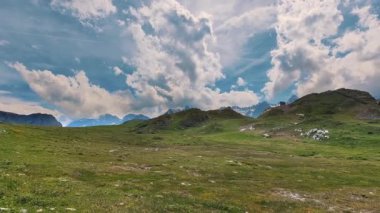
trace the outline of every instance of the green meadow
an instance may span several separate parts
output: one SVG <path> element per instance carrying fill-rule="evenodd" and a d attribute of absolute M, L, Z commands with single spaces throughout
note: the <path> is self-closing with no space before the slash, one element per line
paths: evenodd
<path fill-rule="evenodd" d="M 244 118 L 211 119 L 193 127 L 184 128 L 175 125 L 161 130 L 145 131 L 146 124 L 135 122 L 119 126 L 83 128 L 48 128 L 24 126 L 0 125 L 0 211 L 11 212 L 196 212 L 379 212 L 380 205 L 380 121 L 355 121 L 343 117 L 332 119 L 325 118 L 295 123 L 289 118 L 281 120 L 255 120 Z M 293 129 L 327 128 L 330 132 L 330 140 L 316 141 L 300 136 Z M 255 129 L 241 132 L 243 126 L 251 126 Z M 264 133 L 270 134 L 269 138 L 262 137 Z"/>

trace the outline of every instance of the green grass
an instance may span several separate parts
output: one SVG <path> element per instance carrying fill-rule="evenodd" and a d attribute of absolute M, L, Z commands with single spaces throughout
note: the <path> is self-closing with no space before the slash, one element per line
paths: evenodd
<path fill-rule="evenodd" d="M 0 125 L 0 130 L 6 130 L 6 133 L 0 133 L 0 208 L 8 208 L 13 212 L 19 212 L 22 208 L 34 212 L 39 209 L 49 212 L 51 208 L 58 212 L 65 212 L 67 208 L 73 208 L 80 212 L 290 212 L 363 211 L 376 212 L 380 207 L 380 122 L 355 121 L 342 117 L 332 119 L 314 119 L 302 121 L 296 126 L 292 119 L 257 121 L 242 119 L 213 119 L 203 124 L 181 130 L 170 129 L 148 133 L 136 133 L 133 129 L 138 123 L 128 124 L 123 126 L 84 128 L 73 129 L 67 128 L 46 128 Z M 330 129 L 331 140 L 324 142 L 317 142 L 296 136 L 293 130 L 297 128 L 309 129 L 314 127 Z M 257 125 L 256 131 L 239 133 L 239 127 L 253 122 Z M 266 139 L 261 136 L 265 132 L 271 132 L 272 138 Z"/>

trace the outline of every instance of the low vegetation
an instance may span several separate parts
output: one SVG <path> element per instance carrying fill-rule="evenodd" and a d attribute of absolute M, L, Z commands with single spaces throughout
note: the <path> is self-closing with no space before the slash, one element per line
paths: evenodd
<path fill-rule="evenodd" d="M 333 114 L 283 114 L 279 116 L 268 116 L 255 120 L 243 117 L 230 111 L 229 109 L 215 111 L 207 112 L 191 110 L 171 115 L 166 115 L 150 121 L 135 121 L 120 126 L 83 128 L 50 128 L 6 125 L 0 124 L 0 211 L 19 212 L 48 212 L 53 211 L 64 212 L 272 212 L 377 212 L 380 208 L 380 120 L 361 120 L 350 114 L 339 113 Z M 311 138 L 301 136 L 295 129 L 309 130 L 314 129 L 328 130 L 329 138 L 322 141 L 316 141 Z M 266 138 L 264 134 L 271 136 Z"/>
<path fill-rule="evenodd" d="M 266 139 L 261 135 L 269 129 L 260 128 L 250 131 L 240 132 L 239 128 L 252 122 L 248 119 L 230 119 L 222 122 L 209 121 L 195 127 L 181 130 L 164 130 L 152 133 L 135 132 L 136 124 L 113 127 L 100 127 L 79 129 L 59 128 L 44 128 L 1 125 L 0 144 L 0 207 L 16 212 L 26 209 L 32 212 L 42 209 L 46 211 L 53 209 L 59 212 L 73 210 L 80 212 L 106 211 L 110 212 L 141 211 L 155 212 L 159 211 L 178 212 L 184 211 L 203 212 L 207 211 L 220 212 L 303 212 L 307 211 L 322 212 L 330 210 L 339 211 L 374 211 L 380 209 L 380 145 L 379 141 L 380 123 L 359 122 L 344 124 L 319 123 L 318 127 L 330 129 L 331 138 L 324 143 L 293 135 L 293 124 L 271 133 L 273 137 Z M 305 123 L 305 127 L 312 125 Z"/>

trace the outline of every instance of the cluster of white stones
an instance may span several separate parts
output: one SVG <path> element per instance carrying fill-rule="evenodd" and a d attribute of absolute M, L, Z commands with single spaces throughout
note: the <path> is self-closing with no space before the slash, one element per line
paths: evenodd
<path fill-rule="evenodd" d="M 240 132 L 252 131 L 256 130 L 255 129 L 252 125 L 247 127 L 242 127 L 240 130 Z"/>
<path fill-rule="evenodd" d="M 262 135 L 264 136 L 262 137 L 266 138 L 270 138 L 272 136 L 270 134 L 266 133 Z"/>
<path fill-rule="evenodd" d="M 314 140 L 319 141 L 328 140 L 330 138 L 328 130 L 324 129 L 322 129 L 314 128 L 304 133 L 302 129 L 295 129 L 295 133 L 296 132 L 300 133 L 300 136 L 305 137 L 312 138 Z"/>

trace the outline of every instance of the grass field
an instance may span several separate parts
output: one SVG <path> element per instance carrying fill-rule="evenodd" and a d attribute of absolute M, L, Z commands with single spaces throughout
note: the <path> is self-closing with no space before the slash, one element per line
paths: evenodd
<path fill-rule="evenodd" d="M 0 125 L 0 211 L 18 212 L 22 211 L 65 212 L 73 211 L 82 212 L 328 212 L 380 212 L 380 122 L 352 121 L 341 122 L 322 119 L 295 125 L 286 119 L 281 122 L 263 122 L 244 119 L 233 119 L 222 121 L 212 121 L 202 126 L 181 130 L 165 130 L 154 133 L 136 133 L 133 129 L 134 124 L 110 127 L 76 128 L 47 128 Z M 331 139 L 324 142 L 318 142 L 296 136 L 293 129 L 299 126 L 306 129 L 316 127 L 330 129 Z M 253 131 L 239 132 L 239 127 L 256 122 L 257 129 Z M 265 138 L 261 135 L 266 132 L 271 132 L 272 138 Z"/>

